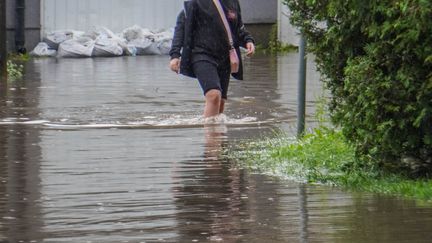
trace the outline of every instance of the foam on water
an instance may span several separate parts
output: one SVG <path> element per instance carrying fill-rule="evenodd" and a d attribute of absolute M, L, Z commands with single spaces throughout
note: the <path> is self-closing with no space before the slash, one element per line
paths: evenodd
<path fill-rule="evenodd" d="M 44 124 L 50 122 L 47 120 L 31 120 L 27 118 L 6 118 L 1 120 L 0 121 L 0 125 L 39 125 Z"/>
<path fill-rule="evenodd" d="M 108 122 L 71 122 L 67 119 L 59 119 L 58 121 L 40 120 L 29 120 L 25 118 L 16 119 L 14 118 L 7 118 L 0 121 L 0 125 L 13 125 L 17 124 L 24 125 L 39 125 L 45 128 L 60 129 L 99 129 L 122 128 L 128 129 L 137 128 L 145 129 L 166 128 L 180 128 L 197 127 L 210 124 L 222 124 L 230 126 L 243 125 L 257 125 L 267 123 L 266 121 L 258 121 L 256 117 L 230 118 L 223 114 L 218 116 L 207 118 L 200 116 L 190 116 L 174 115 L 163 118 L 155 116 L 146 116 L 139 120 L 135 121 L 126 121 L 118 122 L 120 121 Z"/>

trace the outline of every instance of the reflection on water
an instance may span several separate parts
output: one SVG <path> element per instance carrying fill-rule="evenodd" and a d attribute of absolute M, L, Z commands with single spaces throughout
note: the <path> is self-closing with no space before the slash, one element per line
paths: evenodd
<path fill-rule="evenodd" d="M 193 80 L 175 75 L 168 70 L 166 57 L 133 57 L 86 59 L 34 59 L 27 64 L 24 79 L 0 89 L 0 242 L 240 242 L 429 242 L 432 237 L 432 204 L 368 194 L 345 192 L 334 188 L 299 184 L 245 171 L 222 158 L 223 149 L 240 141 L 269 135 L 281 128 L 290 132 L 295 123 L 296 105 L 297 55 L 291 55 L 276 57 L 260 56 L 246 60 L 246 80 L 232 82 L 226 116 L 212 124 L 206 124 L 201 117 L 203 98 L 198 84 Z M 313 108 L 318 96 L 322 94 L 321 85 L 311 62 L 308 72 L 308 124 L 313 123 Z"/>
<path fill-rule="evenodd" d="M 17 237 L 24 239 L 40 238 L 42 230 L 43 224 L 40 205 L 36 202 L 40 201 L 40 168 L 41 150 L 39 146 L 40 140 L 40 131 L 31 127 L 26 127 L 19 124 L 12 124 L 8 126 L 0 126 L 0 242 L 18 242 Z M 13 85 L 0 87 L 0 117 L 15 117 L 18 119 L 24 119 L 27 117 L 36 117 L 39 111 L 38 106 L 38 99 L 39 93 L 36 88 L 39 84 L 40 79 L 37 72 L 35 72 L 33 82 L 18 81 Z"/>
<path fill-rule="evenodd" d="M 176 217 L 178 223 L 179 236 L 174 240 L 177 242 L 188 242 L 208 240 L 231 242 L 236 242 L 243 234 L 247 233 L 247 229 L 242 229 L 241 224 L 242 218 L 239 212 L 244 210 L 244 205 L 242 197 L 247 190 L 243 178 L 243 173 L 220 160 L 220 156 L 222 148 L 226 142 L 226 137 L 227 127 L 223 125 L 209 125 L 204 127 L 204 137 L 205 135 L 203 158 L 198 160 L 179 163 L 173 171 L 175 183 L 173 190 L 177 210 Z"/>

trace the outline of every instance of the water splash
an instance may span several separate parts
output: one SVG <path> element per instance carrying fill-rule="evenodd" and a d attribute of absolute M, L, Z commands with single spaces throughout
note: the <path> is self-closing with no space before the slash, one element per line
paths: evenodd
<path fill-rule="evenodd" d="M 0 120 L 0 126 L 5 125 L 13 125 L 17 124 L 24 125 L 36 125 L 44 127 L 42 128 L 67 130 L 68 129 L 112 129 L 110 128 L 119 129 L 121 128 L 128 129 L 138 128 L 143 129 L 159 129 L 199 127 L 205 125 L 212 124 L 216 125 L 221 124 L 229 126 L 246 125 L 257 125 L 275 121 L 260 121 L 255 117 L 250 117 L 232 118 L 222 114 L 214 117 L 205 118 L 201 116 L 172 115 L 167 117 L 153 116 L 145 116 L 138 120 L 132 121 L 102 121 L 94 122 L 78 121 L 71 122 L 70 120 L 63 118 L 56 121 L 42 120 L 31 120 L 24 118 L 20 119 L 8 118 Z"/>

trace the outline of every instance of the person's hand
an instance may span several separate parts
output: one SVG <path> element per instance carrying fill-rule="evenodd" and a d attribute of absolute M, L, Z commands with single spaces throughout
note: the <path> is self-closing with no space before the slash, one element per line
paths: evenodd
<path fill-rule="evenodd" d="M 180 68 L 180 59 L 178 58 L 173 58 L 170 62 L 170 68 L 172 71 L 177 73 L 178 75 Z"/>
<path fill-rule="evenodd" d="M 247 57 L 251 57 L 255 52 L 255 47 L 254 43 L 250 42 L 249 41 L 246 45 L 247 52 L 246 55 Z"/>

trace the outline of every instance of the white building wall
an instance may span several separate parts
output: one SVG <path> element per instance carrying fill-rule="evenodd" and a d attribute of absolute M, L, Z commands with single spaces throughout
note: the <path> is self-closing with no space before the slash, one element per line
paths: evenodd
<path fill-rule="evenodd" d="M 278 0 L 278 37 L 281 42 L 287 44 L 289 44 L 297 46 L 299 45 L 300 38 L 299 31 L 295 27 L 290 24 L 290 13 L 289 9 L 286 5 L 282 4 L 282 0 Z"/>
<path fill-rule="evenodd" d="M 174 27 L 177 15 L 183 7 L 183 0 L 41 0 L 41 9 L 42 35 L 55 30 L 62 30 L 69 29 L 85 31 L 91 30 L 100 26 L 106 27 L 115 32 L 120 32 L 126 28 L 136 24 L 152 30 L 163 29 Z"/>
<path fill-rule="evenodd" d="M 277 19 L 277 14 L 278 4 L 279 0 L 239 0 L 241 8 L 242 14 L 242 19 L 244 23 L 249 24 L 272 24 L 276 23 Z"/>

